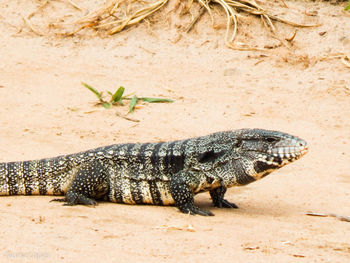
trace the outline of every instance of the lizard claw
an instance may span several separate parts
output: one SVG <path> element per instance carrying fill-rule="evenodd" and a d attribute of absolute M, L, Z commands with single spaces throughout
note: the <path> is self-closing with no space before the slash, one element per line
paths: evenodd
<path fill-rule="evenodd" d="M 91 206 L 95 206 L 98 204 L 94 199 L 88 198 L 84 196 L 83 196 L 78 195 L 73 198 L 68 199 L 65 197 L 66 198 L 61 198 L 53 199 L 49 202 L 66 202 L 62 205 L 65 206 L 73 206 L 79 204 Z"/>
<path fill-rule="evenodd" d="M 237 209 L 239 207 L 234 203 L 230 202 L 225 199 L 221 199 L 221 200 L 214 203 L 215 208 L 216 207 L 223 208 L 233 208 Z"/>
<path fill-rule="evenodd" d="M 50 202 L 66 202 L 67 201 L 66 198 L 57 198 L 50 200 Z"/>
<path fill-rule="evenodd" d="M 191 204 L 186 204 L 180 207 L 179 208 L 181 212 L 192 215 L 196 215 L 196 214 L 204 216 L 214 216 L 214 214 L 212 212 L 201 209 L 200 208 L 195 206 Z"/>

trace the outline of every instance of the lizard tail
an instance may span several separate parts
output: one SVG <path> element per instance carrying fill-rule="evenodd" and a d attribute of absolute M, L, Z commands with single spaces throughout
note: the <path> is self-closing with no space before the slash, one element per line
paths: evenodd
<path fill-rule="evenodd" d="M 51 158 L 53 159 L 46 159 L 29 161 L 0 163 L 0 195 L 6 196 L 11 195 L 64 195 L 68 187 L 69 187 L 71 172 L 67 172 L 67 162 L 64 160 Z"/>

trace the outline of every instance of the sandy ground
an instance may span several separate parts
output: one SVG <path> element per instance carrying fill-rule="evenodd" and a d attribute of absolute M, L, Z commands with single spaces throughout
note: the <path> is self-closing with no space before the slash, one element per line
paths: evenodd
<path fill-rule="evenodd" d="M 241 52 L 226 48 L 223 39 L 224 29 L 213 30 L 207 13 L 189 34 L 181 36 L 180 19 L 167 20 L 163 11 L 156 15 L 157 23 L 143 23 L 111 37 L 101 37 L 87 30 L 71 38 L 59 37 L 45 25 L 66 14 L 67 19 L 77 18 L 83 15 L 66 1 L 53 1 L 31 19 L 32 23 L 45 35 L 39 36 L 31 31 L 22 19 L 38 8 L 43 1 L 13 1 L 0 2 L 0 153 L 0 161 L 28 160 L 66 154 L 115 143 L 161 141 L 187 138 L 224 130 L 252 127 L 281 130 L 304 138 L 310 145 L 310 152 L 300 160 L 257 182 L 242 188 L 229 189 L 226 197 L 239 205 L 240 210 L 212 209 L 208 193 L 195 197 L 198 205 L 215 213 L 215 217 L 190 216 L 179 213 L 174 207 L 136 206 L 102 203 L 95 208 L 83 207 L 64 207 L 59 203 L 50 203 L 51 196 L 28 196 L 2 197 L 0 204 L 0 262 L 50 262 L 58 260 L 68 262 L 302 262 L 350 262 L 350 224 L 333 217 L 311 217 L 304 214 L 309 211 L 350 216 L 350 70 L 337 58 L 329 59 L 332 54 L 350 52 L 349 17 L 342 12 L 344 5 L 336 6 L 321 2 L 286 2 L 293 14 L 301 14 L 297 22 L 322 23 L 320 27 L 309 29 L 299 29 L 289 51 L 284 47 L 277 47 L 265 52 Z M 82 80 L 103 91 L 113 91 L 121 85 L 140 96 L 166 97 L 176 100 L 171 104 L 142 104 L 130 117 L 140 121 L 134 123 L 116 115 L 127 113 L 127 107 L 114 107 L 108 110 L 93 105 L 97 98 L 81 85 Z M 243 15 L 237 41 L 274 47 L 277 42 L 268 35 L 258 19 Z M 296 29 L 276 23 L 277 28 L 283 37 L 290 37 Z M 75 1 L 81 6 L 88 8 L 97 6 L 99 1 Z M 172 1 L 164 11 L 169 10 L 176 4 Z"/>

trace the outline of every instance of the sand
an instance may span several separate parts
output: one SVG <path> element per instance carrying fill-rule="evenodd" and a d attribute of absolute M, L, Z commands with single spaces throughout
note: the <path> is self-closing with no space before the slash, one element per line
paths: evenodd
<path fill-rule="evenodd" d="M 299 16 L 298 22 L 323 24 L 315 28 L 299 28 L 289 48 L 282 46 L 265 29 L 259 20 L 243 13 L 236 42 L 268 48 L 268 51 L 238 51 L 227 48 L 224 43 L 225 28 L 213 29 L 206 13 L 187 35 L 181 31 L 189 23 L 189 17 L 179 17 L 177 12 L 165 15 L 177 2 L 171 1 L 163 11 L 135 27 L 131 27 L 113 36 L 97 33 L 92 30 L 83 30 L 73 37 L 66 37 L 58 34 L 62 28 L 49 27 L 48 23 L 71 21 L 82 16 L 83 12 L 73 7 L 66 1 L 51 1 L 42 9 L 37 11 L 42 1 L 1 1 L 0 8 L 0 161 L 28 160 L 67 154 L 115 143 L 165 141 L 204 135 L 218 131 L 250 127 L 280 130 L 296 135 L 309 142 L 309 154 L 258 182 L 245 187 L 228 189 L 226 197 L 241 208 L 232 210 L 213 208 L 207 192 L 196 196 L 196 204 L 215 213 L 214 217 L 191 216 L 183 214 L 173 207 L 143 206 L 102 203 L 94 208 L 80 206 L 64 207 L 59 203 L 50 203 L 51 196 L 25 196 L 1 197 L 0 208 L 0 262 L 97 262 L 350 262 L 350 223 L 331 217 L 307 217 L 306 212 L 329 213 L 350 217 L 350 70 L 339 57 L 349 54 L 350 46 L 349 16 L 343 12 L 345 4 L 332 5 L 326 2 L 287 1 L 288 10 L 274 2 L 279 13 L 292 19 Z M 85 82 L 102 91 L 114 91 L 120 86 L 124 86 L 127 93 L 134 93 L 138 96 L 172 98 L 175 103 L 163 104 L 140 103 L 134 113 L 126 116 L 139 122 L 128 120 L 122 117 L 128 112 L 128 106 L 114 106 L 107 110 L 95 105 L 97 98 L 80 83 Z M 297 28 L 275 23 L 282 38 L 290 38 Z M 90 10 L 98 6 L 99 1 L 75 1 L 80 6 Z M 23 19 L 36 10 L 30 21 L 42 35 L 33 32 Z M 224 18 L 216 23 L 226 24 Z"/>

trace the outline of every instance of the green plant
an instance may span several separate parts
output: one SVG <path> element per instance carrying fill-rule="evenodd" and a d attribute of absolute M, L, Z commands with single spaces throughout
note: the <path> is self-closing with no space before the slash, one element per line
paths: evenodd
<path fill-rule="evenodd" d="M 105 108 L 108 109 L 113 105 L 124 105 L 123 100 L 128 100 L 130 101 L 129 106 L 129 113 L 132 113 L 134 111 L 136 104 L 140 101 L 142 101 L 150 103 L 168 103 L 173 102 L 173 100 L 165 98 L 161 98 L 141 97 L 137 97 L 136 95 L 130 94 L 123 96 L 125 89 L 124 87 L 120 86 L 115 93 L 107 92 L 110 96 L 110 100 L 105 100 L 103 97 L 103 92 L 100 92 L 91 86 L 86 83 L 82 82 L 82 85 L 86 87 L 88 89 L 95 94 L 99 101 L 96 105 L 101 105 Z"/>
<path fill-rule="evenodd" d="M 346 11 L 350 10 L 350 0 L 348 2 L 348 4 L 345 8 Z"/>

